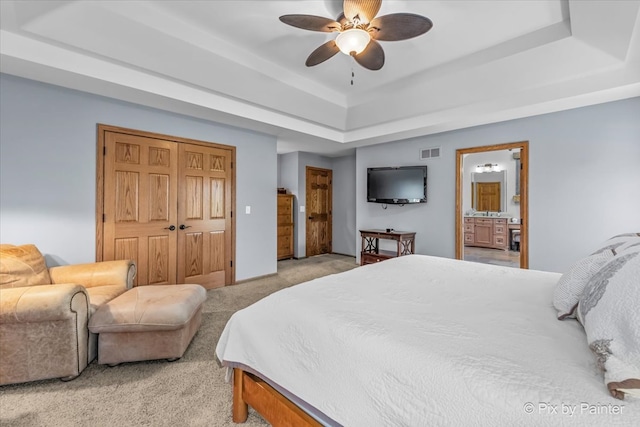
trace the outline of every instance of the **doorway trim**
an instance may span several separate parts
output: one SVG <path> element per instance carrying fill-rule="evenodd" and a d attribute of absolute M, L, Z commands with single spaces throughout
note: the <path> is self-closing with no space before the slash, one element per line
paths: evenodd
<path fill-rule="evenodd" d="M 521 231 L 520 254 L 520 268 L 528 269 L 528 169 L 528 160 L 529 156 L 528 152 L 529 144 L 528 140 L 517 142 L 491 145 L 459 149 L 456 150 L 456 198 L 455 239 L 456 239 L 455 250 L 456 259 L 463 259 L 464 240 L 463 225 L 462 198 L 463 190 L 462 186 L 464 181 L 463 156 L 467 154 L 514 149 L 520 149 L 521 162 L 520 173 L 520 217 Z"/>

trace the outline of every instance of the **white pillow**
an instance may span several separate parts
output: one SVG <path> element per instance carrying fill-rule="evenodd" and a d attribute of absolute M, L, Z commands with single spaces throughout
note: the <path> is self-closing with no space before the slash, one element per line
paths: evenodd
<path fill-rule="evenodd" d="M 598 365 L 604 373 L 604 381 L 613 396 L 622 400 L 626 394 L 640 396 L 640 244 L 631 249 L 630 248 L 609 261 L 589 280 L 580 299 L 577 311 L 578 319 L 584 326 L 590 348 L 596 356 Z"/>
<path fill-rule="evenodd" d="M 640 247 L 640 237 L 636 237 L 630 239 L 625 243 L 617 248 L 615 252 L 618 256 L 619 255 L 623 254 L 631 250 L 632 252 L 635 248 Z"/>
<path fill-rule="evenodd" d="M 615 256 L 613 250 L 605 248 L 578 261 L 571 266 L 568 271 L 563 274 L 554 289 L 553 302 L 554 307 L 558 310 L 558 319 L 562 320 L 566 318 L 575 318 L 575 310 L 586 285 L 593 275 L 604 265 Z"/>
<path fill-rule="evenodd" d="M 609 239 L 600 245 L 600 249 L 593 253 L 594 254 L 609 250 L 612 250 L 615 255 L 616 255 L 630 246 L 640 243 L 640 233 L 628 233 L 624 234 L 617 235 Z"/>

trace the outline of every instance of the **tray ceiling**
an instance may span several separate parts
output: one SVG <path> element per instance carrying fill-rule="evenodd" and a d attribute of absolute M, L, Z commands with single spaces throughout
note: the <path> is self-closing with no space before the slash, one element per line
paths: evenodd
<path fill-rule="evenodd" d="M 276 135 L 279 153 L 299 150 L 337 156 L 355 147 L 550 112 L 640 95 L 640 1 L 408 1 L 384 0 L 379 15 L 401 12 L 415 13 L 429 17 L 435 25 L 431 31 L 416 38 L 399 42 L 381 42 L 387 58 L 383 69 L 370 72 L 340 53 L 330 60 L 309 69 L 303 62 L 316 47 L 337 35 L 300 30 L 280 23 L 278 16 L 295 13 L 336 17 L 342 8 L 342 1 L 1 1 L 0 71 L 7 73 Z"/>

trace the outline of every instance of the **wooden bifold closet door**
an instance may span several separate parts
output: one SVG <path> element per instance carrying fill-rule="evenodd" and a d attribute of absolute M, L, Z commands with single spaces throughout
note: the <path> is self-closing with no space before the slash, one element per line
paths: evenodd
<path fill-rule="evenodd" d="M 233 264 L 234 232 L 232 209 L 234 202 L 233 175 L 234 147 L 225 146 L 99 125 L 98 150 L 98 199 L 97 260 L 134 259 L 137 265 L 136 285 L 161 285 L 181 283 L 196 283 L 211 289 L 233 283 L 235 279 Z"/>

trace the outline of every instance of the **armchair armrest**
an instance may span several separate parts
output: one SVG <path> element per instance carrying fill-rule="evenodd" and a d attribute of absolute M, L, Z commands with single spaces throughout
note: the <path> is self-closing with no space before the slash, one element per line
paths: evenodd
<path fill-rule="evenodd" d="M 0 323 L 8 324 L 12 323 L 43 322 L 75 318 L 79 312 L 87 319 L 89 310 L 89 298 L 85 289 L 81 285 L 73 284 L 61 284 L 56 286 L 46 285 L 0 289 Z"/>
<path fill-rule="evenodd" d="M 61 266 L 49 268 L 49 272 L 52 284 L 65 283 L 77 283 L 87 288 L 99 286 L 112 285 L 121 285 L 128 289 L 132 288 L 136 272 L 135 262 L 131 260 L 115 260 L 92 263 Z"/>

